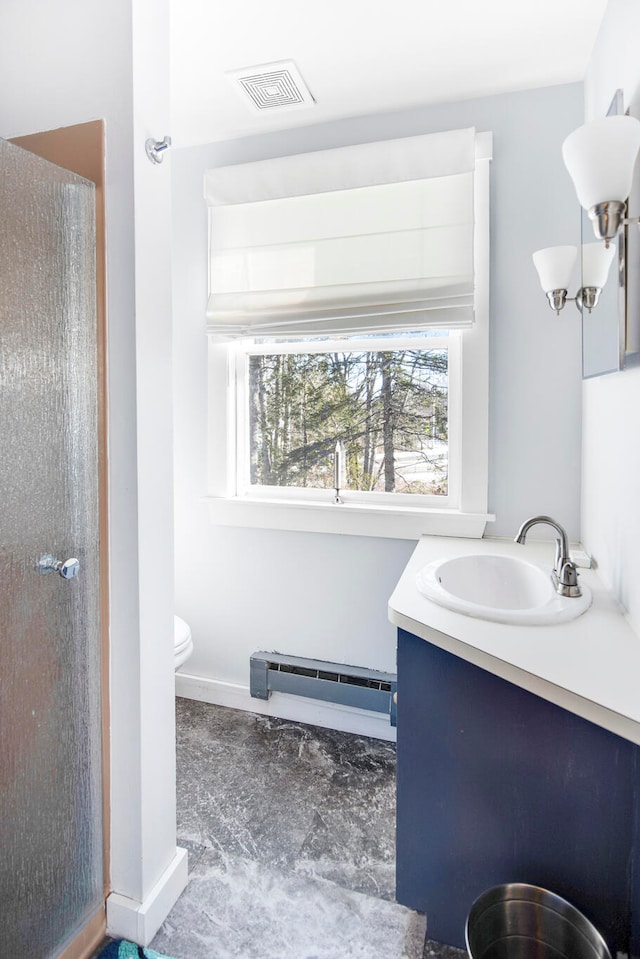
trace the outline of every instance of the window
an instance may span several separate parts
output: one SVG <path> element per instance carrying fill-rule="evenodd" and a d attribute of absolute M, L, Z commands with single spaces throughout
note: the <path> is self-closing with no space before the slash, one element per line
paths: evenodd
<path fill-rule="evenodd" d="M 482 536 L 487 518 L 488 230 L 488 155 L 476 160 L 479 139 L 472 130 L 443 134 L 346 149 L 362 151 L 346 165 L 344 149 L 209 171 L 207 185 L 210 208 L 210 298 L 208 311 L 210 387 L 210 513 L 217 523 L 417 538 L 422 532 Z M 425 178 L 422 155 L 433 138 L 450 137 L 466 146 L 448 174 L 443 174 L 441 160 Z M 375 152 L 381 145 L 391 156 L 418 157 L 420 169 L 401 170 L 399 182 L 380 181 Z M 359 185 L 344 185 L 345 170 L 356 171 Z M 339 479 L 340 503 L 335 503 L 335 480 Z M 337 153 L 339 175 L 330 169 Z M 337 442 L 345 456 L 335 457 Z M 301 168 L 306 182 L 298 189 Z"/>
<path fill-rule="evenodd" d="M 238 493 L 271 496 L 292 488 L 318 493 L 335 490 L 336 480 L 346 502 L 375 502 L 378 493 L 393 493 L 396 502 L 408 502 L 412 496 L 429 497 L 435 506 L 457 501 L 458 480 L 449 463 L 449 351 L 455 354 L 456 338 L 444 332 L 433 335 L 288 343 L 243 341 L 236 350 L 236 377 L 238 401 Z M 341 444 L 342 471 L 335 455 L 337 443 Z M 454 371 L 454 409 L 458 388 Z"/>

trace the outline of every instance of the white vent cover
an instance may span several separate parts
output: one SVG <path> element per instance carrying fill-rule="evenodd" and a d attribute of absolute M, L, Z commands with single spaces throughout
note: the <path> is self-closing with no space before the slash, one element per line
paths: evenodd
<path fill-rule="evenodd" d="M 315 105 L 315 101 L 293 61 L 273 62 L 226 73 L 243 97 L 257 111 L 277 111 L 304 108 Z"/>

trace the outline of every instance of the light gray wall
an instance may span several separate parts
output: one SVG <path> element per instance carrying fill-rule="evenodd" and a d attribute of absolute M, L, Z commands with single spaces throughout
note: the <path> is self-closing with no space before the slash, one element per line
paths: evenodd
<path fill-rule="evenodd" d="M 640 471 L 640 431 L 637 426 L 640 407 L 640 368 L 636 368 L 584 382 L 583 536 L 585 547 L 594 555 L 601 576 L 627 610 L 637 630 L 640 626 L 640 498 L 638 490 Z M 587 120 L 605 114 L 616 88 L 623 89 L 625 108 L 631 107 L 634 116 L 640 116 L 640 62 L 636 43 L 640 34 L 640 4 L 635 0 L 610 0 L 585 78 L 585 99 Z M 637 326 L 640 318 L 633 314 L 629 320 Z"/>
<path fill-rule="evenodd" d="M 563 138 L 582 121 L 583 85 L 573 84 L 377 116 L 370 116 L 176 152 L 173 156 L 175 375 L 176 523 L 176 609 L 192 626 L 196 648 L 188 672 L 233 683 L 248 683 L 248 655 L 259 647 L 383 669 L 395 669 L 395 634 L 386 620 L 386 602 L 415 544 L 405 541 L 211 527 L 201 498 L 206 494 L 206 358 L 204 322 L 206 299 L 206 211 L 202 196 L 203 171 L 209 167 L 381 139 L 470 126 L 493 132 L 491 263 L 490 505 L 497 521 L 486 530 L 489 535 L 513 536 L 519 524 L 532 513 L 550 513 L 566 526 L 572 539 L 579 539 L 581 410 L 581 352 L 578 313 L 570 303 L 559 319 L 549 310 L 531 261 L 531 252 L 543 246 L 579 242 L 579 210 L 559 151 Z"/>

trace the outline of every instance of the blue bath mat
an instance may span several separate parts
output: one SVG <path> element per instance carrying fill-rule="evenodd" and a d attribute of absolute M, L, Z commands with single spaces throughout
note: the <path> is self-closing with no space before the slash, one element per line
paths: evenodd
<path fill-rule="evenodd" d="M 131 942 L 123 940 L 114 940 L 107 945 L 103 951 L 99 953 L 98 959 L 171 959 L 169 957 L 162 955 L 154 950 L 147 947 L 141 947 Z"/>

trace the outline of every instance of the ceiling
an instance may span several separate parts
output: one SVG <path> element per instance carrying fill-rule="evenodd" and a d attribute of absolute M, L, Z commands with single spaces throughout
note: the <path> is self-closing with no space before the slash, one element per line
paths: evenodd
<path fill-rule="evenodd" d="M 173 144 L 181 147 L 248 136 L 349 117 L 582 80 L 608 0 L 326 0 L 312 4 L 307 0 L 173 0 L 171 14 L 171 99 Z M 283 60 L 294 60 L 316 103 L 300 108 L 255 110 L 228 72 Z"/>

